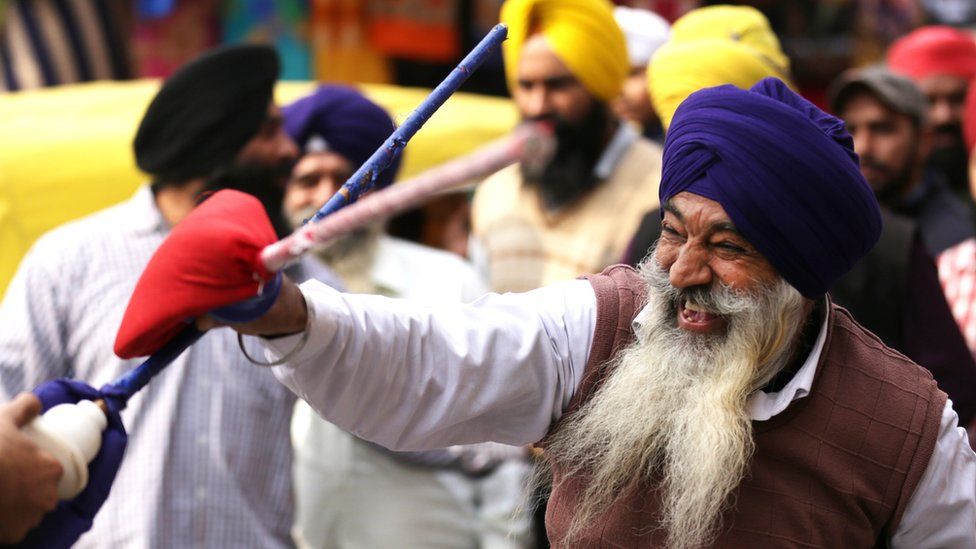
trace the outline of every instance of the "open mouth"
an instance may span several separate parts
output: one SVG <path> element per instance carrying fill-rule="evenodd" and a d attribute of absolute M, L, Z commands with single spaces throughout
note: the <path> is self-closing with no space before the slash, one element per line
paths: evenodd
<path fill-rule="evenodd" d="M 727 324 L 725 317 L 710 311 L 698 304 L 687 300 L 683 300 L 678 308 L 678 323 L 679 327 L 685 330 L 702 333 L 716 333 L 724 330 Z"/>

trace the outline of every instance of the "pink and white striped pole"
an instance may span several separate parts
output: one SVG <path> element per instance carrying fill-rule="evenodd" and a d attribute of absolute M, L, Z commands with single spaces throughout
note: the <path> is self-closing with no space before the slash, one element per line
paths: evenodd
<path fill-rule="evenodd" d="M 420 204 L 430 197 L 446 190 L 467 184 L 473 180 L 489 175 L 515 162 L 546 162 L 555 148 L 550 127 L 538 124 L 524 124 L 507 136 L 491 143 L 467 155 L 448 162 L 409 179 L 363 197 L 358 201 L 318 221 L 310 221 L 285 238 L 264 248 L 258 258 L 269 271 L 279 271 L 306 252 L 353 230 Z"/>

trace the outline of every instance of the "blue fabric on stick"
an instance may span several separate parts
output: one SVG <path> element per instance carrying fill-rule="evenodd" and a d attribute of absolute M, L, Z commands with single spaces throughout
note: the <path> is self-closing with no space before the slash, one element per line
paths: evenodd
<path fill-rule="evenodd" d="M 694 92 L 679 106 L 666 136 L 660 197 L 662 205 L 679 192 L 687 191 L 719 202 L 743 236 L 770 262 L 780 275 L 803 295 L 811 299 L 823 295 L 838 277 L 847 272 L 879 239 L 881 228 L 880 210 L 872 190 L 861 174 L 851 138 L 841 122 L 794 93 L 780 79 L 766 78 L 747 91 L 727 84 Z"/>
<path fill-rule="evenodd" d="M 58 549 L 71 547 L 81 535 L 91 528 L 93 519 L 107 498 L 122 460 L 127 443 L 127 434 L 120 418 L 117 400 L 102 390 L 97 390 L 82 382 L 66 379 L 60 379 L 42 383 L 33 392 L 41 400 L 44 413 L 55 405 L 103 398 L 109 410 L 107 414 L 108 424 L 102 436 L 101 448 L 88 467 L 89 480 L 84 490 L 73 499 L 60 502 L 55 510 L 47 514 L 39 525 L 29 532 L 27 536 L 18 546 L 24 548 Z"/>

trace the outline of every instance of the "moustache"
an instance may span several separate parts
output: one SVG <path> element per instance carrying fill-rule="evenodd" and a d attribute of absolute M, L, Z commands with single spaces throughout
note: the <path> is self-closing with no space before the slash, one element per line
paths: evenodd
<path fill-rule="evenodd" d="M 937 134 L 957 137 L 961 138 L 963 133 L 962 124 L 951 122 L 933 126 L 933 132 Z"/>
<path fill-rule="evenodd" d="M 676 316 L 680 308 L 686 303 L 691 303 L 711 313 L 726 317 L 732 317 L 743 313 L 755 306 L 750 294 L 737 291 L 727 285 L 717 282 L 709 286 L 698 286 L 686 288 L 678 288 L 672 285 L 666 271 L 659 266 L 653 266 L 649 280 L 653 290 L 663 297 L 673 320 L 676 322 Z"/>

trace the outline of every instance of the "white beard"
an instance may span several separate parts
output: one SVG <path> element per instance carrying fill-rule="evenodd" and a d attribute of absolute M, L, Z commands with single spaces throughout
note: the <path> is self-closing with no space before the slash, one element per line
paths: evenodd
<path fill-rule="evenodd" d="M 661 523 L 646 529 L 664 528 L 670 547 L 678 549 L 708 545 L 718 533 L 730 495 L 741 482 L 754 451 L 751 422 L 747 408 L 748 397 L 771 380 L 789 360 L 805 318 L 803 297 L 783 280 L 749 295 L 741 295 L 718 285 L 710 292 L 676 290 L 670 285 L 667 274 L 651 256 L 640 269 L 648 285 L 648 311 L 634 343 L 619 353 L 611 367 L 613 372 L 589 402 L 564 422 L 546 451 L 552 461 L 568 468 L 567 475 L 585 474 L 592 475 L 564 540 L 573 540 L 626 489 L 641 481 L 648 487 L 661 487 L 662 497 Z M 696 334 L 677 327 L 678 307 L 685 298 L 725 317 L 728 322 L 728 332 L 719 336 Z"/>

